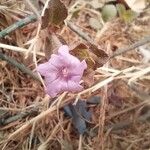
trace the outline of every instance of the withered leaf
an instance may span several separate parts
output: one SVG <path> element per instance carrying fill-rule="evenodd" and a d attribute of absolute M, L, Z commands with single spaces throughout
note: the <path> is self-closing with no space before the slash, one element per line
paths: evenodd
<path fill-rule="evenodd" d="M 86 130 L 87 132 L 87 126 L 88 120 L 89 122 L 92 116 L 92 112 L 88 110 L 88 105 L 86 104 L 92 105 L 90 104 L 95 105 L 101 104 L 101 97 L 99 96 L 92 96 L 85 101 L 79 99 L 76 105 L 71 104 L 71 103 L 63 107 L 63 109 L 65 113 L 65 115 L 70 116 L 68 117 L 72 118 L 72 122 L 74 126 L 80 134 L 83 134 Z"/>
<path fill-rule="evenodd" d="M 71 51 L 72 54 L 77 57 L 81 60 L 85 60 L 87 62 L 88 66 L 88 68 L 95 69 L 95 68 L 103 66 L 105 64 L 109 57 L 108 56 L 104 51 L 98 48 L 95 45 L 87 43 L 86 45 L 82 43 L 80 43 L 80 44 L 73 48 Z"/>
<path fill-rule="evenodd" d="M 125 0 L 125 1 L 130 8 L 134 11 L 139 13 L 140 12 L 141 12 L 145 9 L 148 4 L 148 1 L 144 0 Z"/>
<path fill-rule="evenodd" d="M 65 40 L 59 35 L 57 35 L 54 33 L 50 34 L 52 35 L 47 36 L 47 41 L 45 42 L 47 42 L 45 46 L 45 56 L 49 59 L 51 56 L 51 54 L 56 54 L 58 50 L 58 48 L 64 44 L 66 44 Z"/>
<path fill-rule="evenodd" d="M 103 50 L 98 48 L 96 45 L 92 44 L 88 44 L 89 46 L 89 50 L 95 54 L 98 58 L 97 62 L 99 66 L 97 67 L 100 67 L 104 65 L 107 61 L 109 57 L 107 53 Z"/>
<path fill-rule="evenodd" d="M 108 99 L 109 103 L 115 106 L 116 107 L 121 108 L 123 104 L 123 98 L 118 95 L 117 94 L 115 90 L 116 89 L 112 89 L 110 88 L 108 92 Z"/>
<path fill-rule="evenodd" d="M 60 25 L 66 18 L 68 14 L 67 9 L 63 3 L 59 0 L 51 0 L 49 3 L 48 7 L 45 11 L 44 16 L 42 16 L 42 29 L 46 28 L 49 24 L 56 26 Z"/>
<path fill-rule="evenodd" d="M 93 85 L 94 83 L 94 79 L 95 71 L 93 69 L 89 68 L 90 69 L 86 69 L 84 73 L 83 79 L 85 84 L 89 87 Z"/>
<path fill-rule="evenodd" d="M 87 99 L 87 104 L 92 104 L 96 105 L 100 104 L 101 106 L 101 102 L 102 98 L 99 96 L 93 96 Z"/>
<path fill-rule="evenodd" d="M 86 125 L 86 121 L 90 121 L 91 115 L 92 115 L 90 111 L 87 110 L 87 105 L 85 101 L 79 100 L 76 105 L 71 104 L 64 106 L 64 111 L 68 116 L 72 118 L 72 121 L 74 126 L 80 134 L 82 134 L 87 130 Z"/>
<path fill-rule="evenodd" d="M 77 57 L 81 60 L 85 60 L 87 62 L 88 66 L 88 68 L 94 68 L 96 62 L 95 61 L 97 58 L 97 56 L 92 53 L 88 50 L 88 48 L 85 44 L 81 43 L 75 47 L 70 51 L 73 55 Z"/>
<path fill-rule="evenodd" d="M 66 41 L 61 36 L 54 33 L 49 34 L 48 31 L 47 27 L 46 29 L 42 30 L 41 30 L 40 34 L 40 38 L 38 39 L 37 50 L 38 48 L 41 49 L 43 52 L 44 50 L 45 55 L 47 59 L 48 61 L 51 56 L 51 54 L 56 53 L 57 53 L 58 48 L 63 44 L 66 44 Z M 39 43 L 43 43 L 42 44 L 43 47 L 40 46 Z"/>

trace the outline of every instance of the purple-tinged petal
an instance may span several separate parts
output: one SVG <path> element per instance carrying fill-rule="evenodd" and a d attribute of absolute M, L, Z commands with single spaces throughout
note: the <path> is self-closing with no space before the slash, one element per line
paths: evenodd
<path fill-rule="evenodd" d="M 75 66 L 71 65 L 69 68 L 70 75 L 78 75 L 82 77 L 83 75 L 84 70 L 87 68 L 87 65 L 84 59 L 82 62 Z"/>
<path fill-rule="evenodd" d="M 45 85 L 47 85 L 51 84 L 60 77 L 59 76 L 59 75 L 55 73 L 50 73 L 52 74 L 46 77 L 45 78 Z"/>
<path fill-rule="evenodd" d="M 54 54 L 52 54 L 50 60 L 49 58 L 49 63 L 54 66 L 58 69 L 59 69 L 66 65 L 67 64 L 63 63 L 63 58 L 58 55 Z"/>
<path fill-rule="evenodd" d="M 55 94 L 55 96 L 59 93 L 61 92 L 68 91 L 68 85 L 67 81 L 63 80 L 65 79 L 58 78 L 57 79 L 53 81 L 50 83 L 51 82 L 46 82 L 46 81 L 45 79 L 46 86 L 46 90 L 47 94 L 49 94 L 52 98 Z"/>
<path fill-rule="evenodd" d="M 65 63 L 69 65 L 71 64 L 75 64 L 73 65 L 80 63 L 79 59 L 69 53 L 69 47 L 66 45 L 64 45 L 60 47 L 58 51 L 58 55 L 62 57 L 64 62 Z"/>
<path fill-rule="evenodd" d="M 88 68 L 87 67 L 87 65 L 85 60 L 84 59 L 81 63 L 81 64 L 80 68 L 81 67 L 84 69 Z"/>
<path fill-rule="evenodd" d="M 75 82 L 80 82 L 80 81 L 82 77 L 83 76 L 75 75 L 73 76 L 71 76 L 70 80 L 71 80 Z"/>
<path fill-rule="evenodd" d="M 59 83 L 61 91 L 63 92 L 67 91 L 68 87 L 68 84 L 66 80 L 62 79 L 61 79 Z"/>
<path fill-rule="evenodd" d="M 69 47 L 67 45 L 63 45 L 59 47 L 61 48 L 58 49 L 58 54 L 60 55 L 69 54 Z"/>
<path fill-rule="evenodd" d="M 60 47 L 58 51 L 58 55 L 54 54 L 52 54 L 50 60 L 46 63 L 42 64 L 37 67 L 37 69 L 40 73 L 42 75 L 45 77 L 46 92 L 52 97 L 54 97 L 58 94 L 65 91 L 76 92 L 81 91 L 83 88 L 79 83 L 83 75 L 84 70 L 87 68 L 87 65 L 85 61 L 80 62 L 80 60 L 74 56 L 70 54 L 69 53 L 69 49 L 67 45 L 64 45 Z"/>
<path fill-rule="evenodd" d="M 48 62 L 41 64 L 38 66 L 37 67 L 37 71 L 43 76 L 49 76 L 53 73 L 54 74 L 58 71 L 57 68 L 52 65 Z"/>
<path fill-rule="evenodd" d="M 46 90 L 45 88 L 47 94 L 52 97 L 55 97 L 59 92 L 60 94 L 61 89 L 60 84 L 59 85 L 60 81 L 60 80 L 58 77 L 57 79 L 50 83 L 45 82 L 46 86 Z"/>
<path fill-rule="evenodd" d="M 69 80 L 68 83 L 68 91 L 73 92 L 78 92 L 82 90 L 83 88 L 79 83 Z"/>

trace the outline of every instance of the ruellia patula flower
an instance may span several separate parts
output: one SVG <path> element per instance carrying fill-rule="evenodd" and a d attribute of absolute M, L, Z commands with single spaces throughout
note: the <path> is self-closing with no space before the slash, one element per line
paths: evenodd
<path fill-rule="evenodd" d="M 54 97 L 58 94 L 66 91 L 73 92 L 78 92 L 82 90 L 83 88 L 79 83 L 83 75 L 84 70 L 87 68 L 87 64 L 86 64 L 85 60 L 81 61 L 76 57 L 70 54 L 69 51 L 69 47 L 66 45 L 62 45 L 58 50 L 58 54 L 52 54 L 51 57 L 48 62 L 41 64 L 37 67 L 37 71 L 43 76 L 44 76 L 46 89 L 45 88 L 46 93 L 52 97 Z"/>

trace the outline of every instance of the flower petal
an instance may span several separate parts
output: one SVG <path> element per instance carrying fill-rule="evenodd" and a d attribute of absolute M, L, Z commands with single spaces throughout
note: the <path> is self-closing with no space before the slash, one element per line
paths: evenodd
<path fill-rule="evenodd" d="M 50 75 L 45 77 L 45 85 L 53 84 L 51 83 L 53 82 L 59 78 L 58 74 L 56 73 L 51 73 Z"/>
<path fill-rule="evenodd" d="M 67 81 L 64 80 L 60 78 L 58 78 L 52 82 L 47 82 L 45 79 L 46 89 L 47 94 L 51 96 L 52 97 L 53 97 L 62 92 L 67 91 L 68 87 Z M 47 80 L 49 79 L 47 78 L 46 78 Z"/>
<path fill-rule="evenodd" d="M 54 97 L 58 94 L 65 91 L 76 92 L 81 91 L 83 87 L 79 84 L 80 81 L 83 75 L 84 70 L 87 68 L 87 65 L 85 61 L 80 62 L 80 60 L 74 56 L 70 54 L 69 53 L 69 49 L 67 45 L 64 45 L 60 47 L 58 51 L 58 55 L 54 54 L 51 55 L 51 57 L 47 63 L 42 64 L 37 67 L 37 71 L 42 75 L 45 77 L 46 92 L 52 97 Z M 66 69 L 66 75 L 63 74 L 63 69 Z"/>
<path fill-rule="evenodd" d="M 60 83 L 59 78 L 57 78 L 57 79 L 50 83 L 46 82 L 45 81 L 46 86 L 46 90 L 45 88 L 47 94 L 52 97 L 54 97 L 60 92 L 60 88 L 59 84 L 60 86 L 59 81 Z"/>
<path fill-rule="evenodd" d="M 82 76 L 76 75 L 72 76 L 71 76 L 70 80 L 74 81 L 75 82 L 80 82 Z"/>
<path fill-rule="evenodd" d="M 57 68 L 52 65 L 48 62 L 41 64 L 37 67 L 37 71 L 43 76 L 49 76 L 53 73 L 56 73 L 57 72 Z"/>
<path fill-rule="evenodd" d="M 58 49 L 58 54 L 61 55 L 68 54 L 69 52 L 69 47 L 67 45 L 63 45 L 59 47 L 61 48 Z"/>
<path fill-rule="evenodd" d="M 49 58 L 49 63 L 54 66 L 58 69 L 59 69 L 65 65 L 65 63 L 63 63 L 63 58 L 55 54 L 52 54 L 50 60 Z"/>
<path fill-rule="evenodd" d="M 83 88 L 79 83 L 69 80 L 68 83 L 68 91 L 73 92 L 78 92 L 82 90 Z"/>
<path fill-rule="evenodd" d="M 71 76 L 76 75 L 77 75 L 82 77 L 83 75 L 84 70 L 87 68 L 87 65 L 84 59 L 82 62 L 77 65 L 73 66 L 75 65 L 71 65 L 69 68 L 70 75 L 73 75 Z"/>
<path fill-rule="evenodd" d="M 80 63 L 79 59 L 69 53 L 69 47 L 66 45 L 64 45 L 60 47 L 58 51 L 58 55 L 62 57 L 64 62 L 64 63 L 69 64 L 67 65 L 74 64 L 75 65 Z"/>

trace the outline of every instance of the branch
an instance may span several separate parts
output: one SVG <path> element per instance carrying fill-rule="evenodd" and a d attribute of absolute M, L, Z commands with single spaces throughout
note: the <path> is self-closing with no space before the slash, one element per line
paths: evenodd
<path fill-rule="evenodd" d="M 31 15 L 27 17 L 23 19 L 22 19 L 19 21 L 13 24 L 0 32 L 0 38 L 6 37 L 5 36 L 19 28 L 20 28 L 28 24 L 37 20 L 36 15 Z"/>
<path fill-rule="evenodd" d="M 118 49 L 116 50 L 118 51 L 114 52 L 115 53 L 111 56 L 109 57 L 111 58 L 115 57 L 124 53 L 128 51 L 133 50 L 136 48 L 146 44 L 147 43 L 149 43 L 150 41 L 150 36 L 146 37 L 135 43 L 127 47 Z"/>
<path fill-rule="evenodd" d="M 11 58 L 0 52 L 0 59 L 1 59 L 8 62 L 9 63 L 14 66 L 21 70 L 23 72 L 29 75 L 33 78 L 41 82 L 40 78 L 35 74 L 28 68 L 23 64 L 17 62 L 15 59 Z"/>
<path fill-rule="evenodd" d="M 148 120 L 149 120 L 150 116 L 150 111 L 147 112 L 147 113 L 141 116 L 134 121 L 129 121 L 129 120 L 114 124 L 114 125 L 107 126 L 106 129 L 106 130 L 111 129 L 112 132 L 118 130 L 125 129 L 131 126 L 133 123 L 138 122 L 144 122 Z"/>
<path fill-rule="evenodd" d="M 6 119 L 1 119 L 0 126 L 4 126 L 10 123 L 14 122 L 18 120 L 20 120 L 30 115 L 37 114 L 38 113 L 38 109 L 36 108 L 33 109 L 24 111 L 25 112 L 21 112 L 17 114 Z"/>
<path fill-rule="evenodd" d="M 0 32 L 0 38 L 2 38 L 4 37 L 18 28 L 20 28 L 32 22 L 37 20 L 37 19 L 36 15 L 31 15 L 27 17 L 26 18 L 19 21 L 13 24 Z M 0 53 L 0 59 L 2 59 L 9 62 L 10 63 L 14 66 L 18 68 L 22 71 L 28 74 L 34 78 L 38 80 L 40 79 L 37 76 L 33 75 L 32 71 L 27 68 L 22 64 L 20 64 L 15 60 L 14 59 L 4 55 L 5 54 Z M 110 55 L 110 59 L 121 54 L 126 52 L 130 50 L 132 50 L 149 42 L 150 42 L 150 36 L 147 37 L 125 48 L 118 49 L 111 57 Z M 72 22 L 66 21 L 67 26 L 73 31 L 77 34 L 83 39 L 89 42 L 90 43 L 94 44 L 94 41 L 85 33 L 78 27 L 73 23 Z"/>
<path fill-rule="evenodd" d="M 27 17 L 23 19 L 22 19 L 19 21 L 13 24 L 0 32 L 0 38 L 6 37 L 5 36 L 19 28 L 20 28 L 32 22 L 37 20 L 36 15 L 31 15 Z M 35 79 L 39 81 L 40 81 L 39 77 L 37 75 L 33 74 L 33 72 L 28 68 L 22 64 L 17 62 L 15 59 L 11 58 L 0 52 L 0 59 L 1 59 L 8 62 L 9 63 L 14 66 L 21 70 L 23 72 L 29 75 Z"/>
<path fill-rule="evenodd" d="M 89 37 L 87 33 L 84 32 L 77 26 L 72 22 L 66 21 L 66 25 L 74 32 L 78 35 L 83 39 L 88 42 L 92 44 L 93 43 L 95 42 Z"/>
<path fill-rule="evenodd" d="M 3 38 L 4 37 L 18 28 L 20 28 L 32 22 L 37 20 L 37 19 L 36 15 L 31 15 L 27 17 L 26 18 L 19 21 L 13 24 L 0 32 L 0 38 Z M 127 47 L 118 49 L 111 57 L 110 55 L 110 59 L 124 53 L 128 51 L 133 50 L 138 47 L 150 42 L 150 36 L 149 36 Z M 66 24 L 69 28 L 83 39 L 88 42 L 94 44 L 94 41 L 84 32 L 77 26 L 73 23 L 68 21 L 66 21 Z"/>

